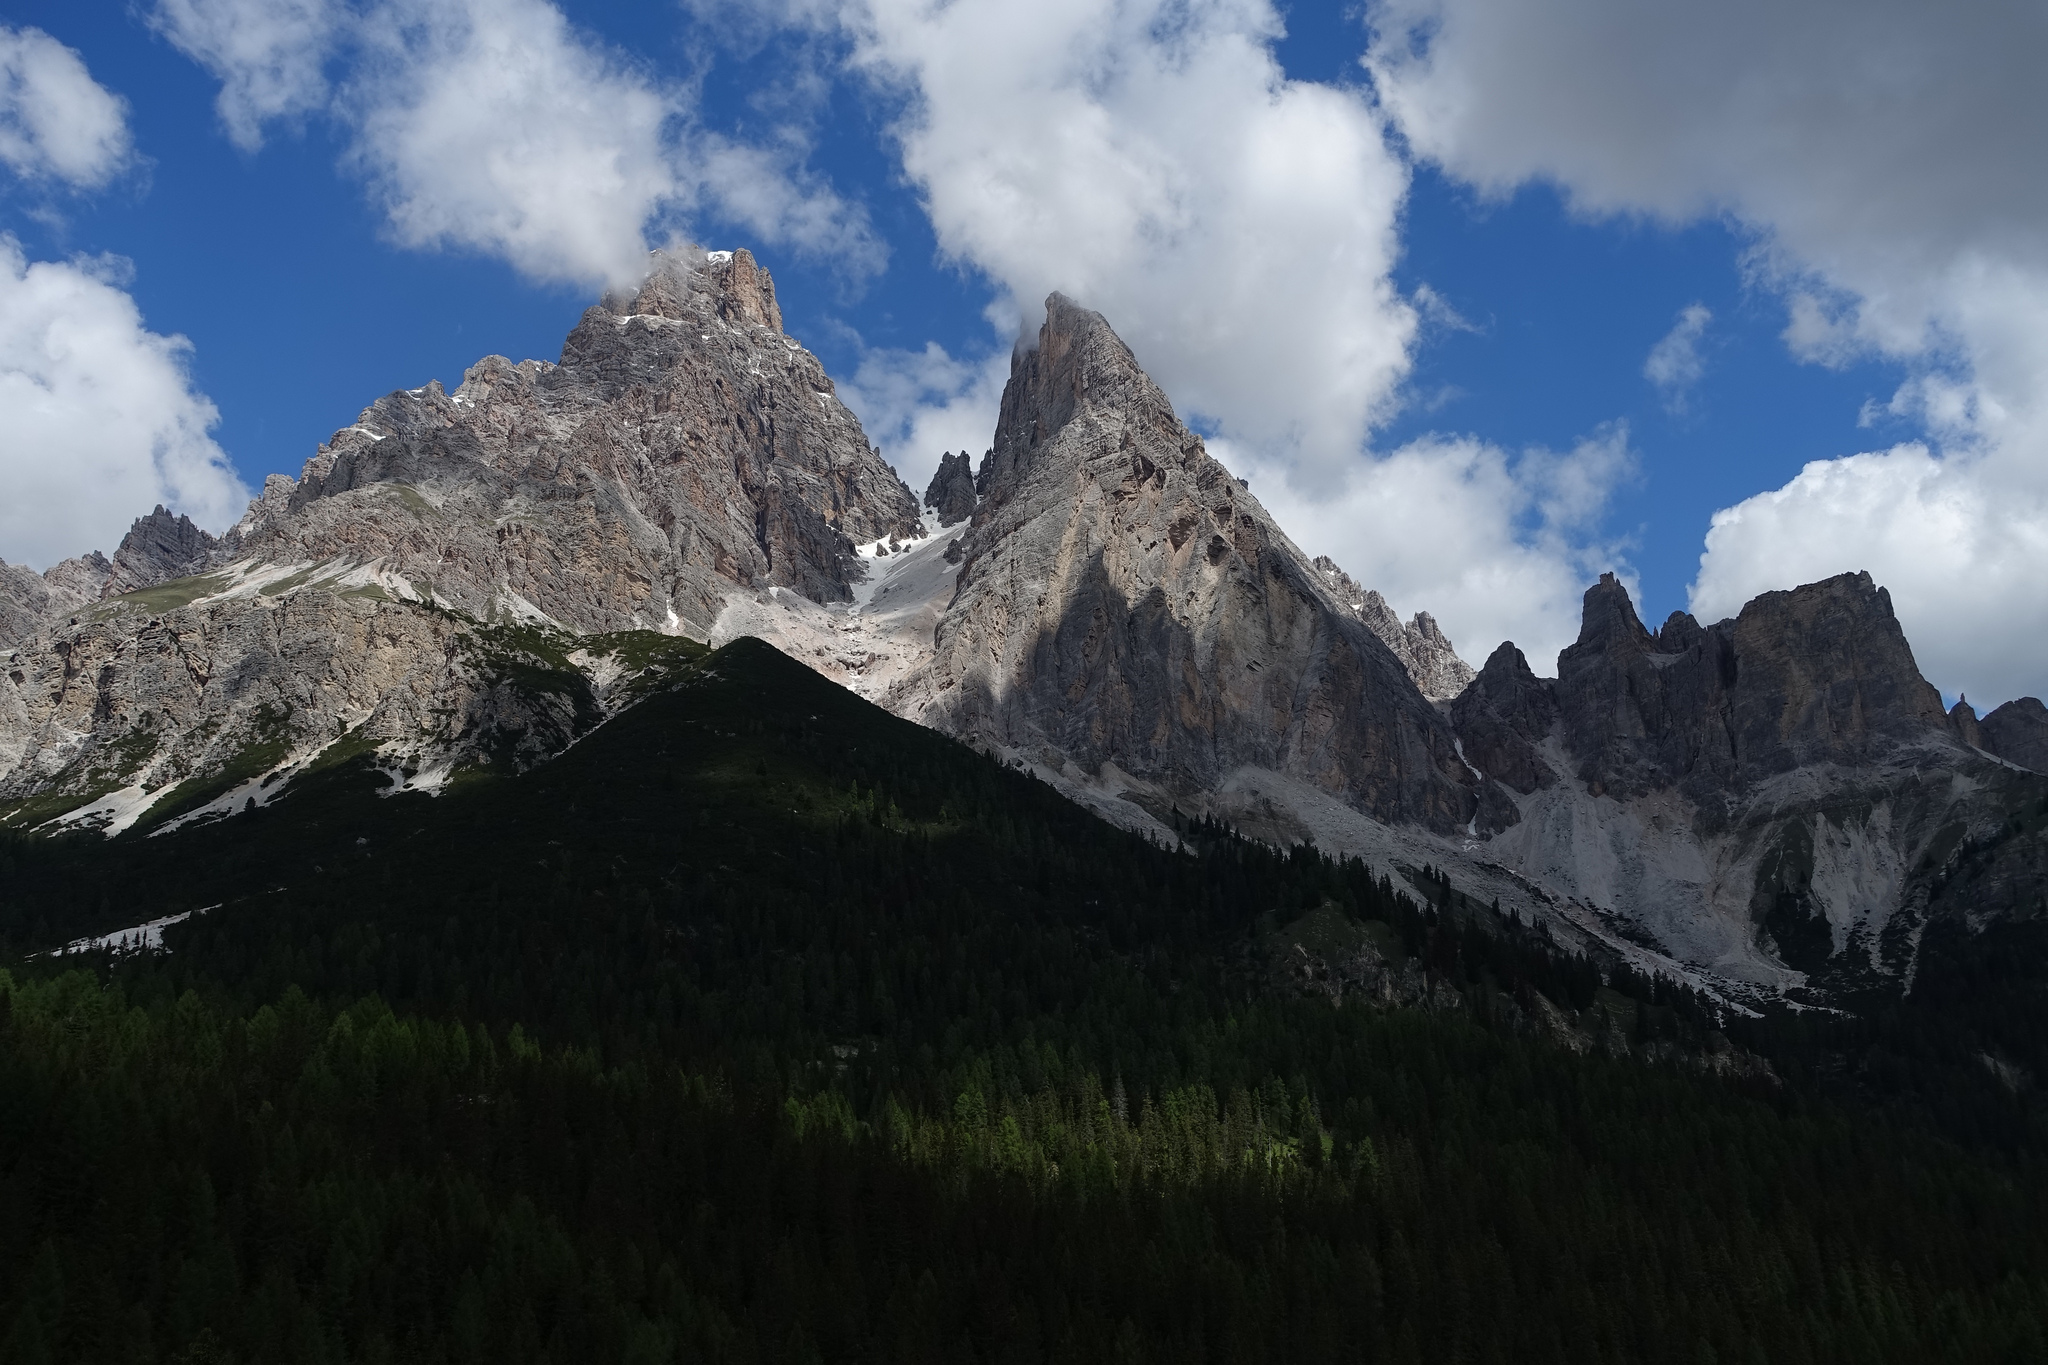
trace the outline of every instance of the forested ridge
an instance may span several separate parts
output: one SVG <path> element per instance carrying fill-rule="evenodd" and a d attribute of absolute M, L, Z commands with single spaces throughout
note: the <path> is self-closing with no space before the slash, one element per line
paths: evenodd
<path fill-rule="evenodd" d="M 2048 1211 L 2036 1105 L 1976 1062 L 1976 1021 L 1941 1023 L 1911 1001 L 1852 1020 L 1740 1023 L 1688 993 L 1572 958 L 1413 869 L 1368 868 L 1187 823 L 1188 854 L 1112 830 L 1020 772 L 878 711 L 753 641 L 739 641 L 528 775 L 477 774 L 440 797 L 375 795 L 387 779 L 362 762 L 332 766 L 271 806 L 157 839 L 6 839 L 0 860 L 0 1353 L 10 1360 L 1678 1360 L 1699 1361 L 2036 1360 L 2048 1355 Z M 1370 927 L 1447 988 L 1433 1009 L 1377 1009 L 1278 989 L 1250 946 L 1309 911 Z M 1637 1023 L 1701 1054 L 1717 1029 L 1768 1059 L 1780 1080 L 1570 1051 L 1515 1023 L 1538 996 L 1568 1013 L 1621 993 Z M 169 954 L 30 956 L 56 942 L 209 906 L 166 934 Z M 1963 953 L 1934 963 L 1937 1001 L 1993 969 Z M 2027 983 L 1992 971 L 2026 1012 Z"/>

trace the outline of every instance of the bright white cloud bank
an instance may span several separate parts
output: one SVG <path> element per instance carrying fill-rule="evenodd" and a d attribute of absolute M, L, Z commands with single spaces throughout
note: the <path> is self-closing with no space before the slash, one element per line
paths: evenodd
<path fill-rule="evenodd" d="M 104 185 L 130 162 L 132 151 L 124 104 L 92 79 L 79 55 L 38 29 L 0 27 L 0 161 L 23 180 L 61 182 L 75 188 L 88 189 Z"/>
<path fill-rule="evenodd" d="M 2048 178 L 2039 173 L 2048 125 L 2048 9 L 1990 2 L 1937 7 L 1910 0 L 1733 0 L 1717 5 L 1570 0 L 1533 7 L 1506 0 L 1380 0 L 1371 13 L 1381 36 L 1368 63 L 1385 106 L 1417 152 L 1486 189 L 1502 191 L 1535 177 L 1557 182 L 1586 213 L 1642 213 L 1673 222 L 1726 214 L 1761 234 L 1756 276 L 1787 298 L 1787 342 L 1800 357 L 1828 365 L 1871 353 L 1906 363 L 1911 376 L 1891 408 L 1925 423 L 1930 444 L 1812 464 L 1790 484 L 1717 515 L 1691 598 L 1707 619 L 1731 613 L 1754 593 L 1864 567 L 1888 586 L 1926 672 L 1943 687 L 1988 702 L 2048 687 L 2048 461 Z"/>
<path fill-rule="evenodd" d="M 354 5 L 338 0 L 292 0 L 278 7 L 244 0 L 159 0 L 152 21 L 179 47 L 223 81 L 218 110 L 231 137 L 246 149 L 257 147 L 267 121 L 323 111 L 353 130 L 352 160 L 384 209 L 393 239 L 408 247 L 466 249 L 504 259 L 530 279 L 592 287 L 630 285 L 644 272 L 647 245 L 684 229 L 688 219 L 710 211 L 747 229 L 764 243 L 831 256 L 857 277 L 878 270 L 885 255 L 861 211 L 803 168 L 804 141 L 784 128 L 760 144 L 736 141 L 697 126 L 693 94 L 573 28 L 551 0 L 452 0 Z"/>
<path fill-rule="evenodd" d="M 9 558 L 39 568 L 93 548 L 111 552 L 138 512 L 161 501 L 216 529 L 235 520 L 249 496 L 209 433 L 219 416 L 210 401 L 192 389 L 184 364 L 188 342 L 148 332 L 132 298 L 119 287 L 121 262 L 28 263 L 14 239 L 0 236 L 0 413 L 0 543 Z"/>
<path fill-rule="evenodd" d="M 162 502 L 216 528 L 236 518 L 247 494 L 209 433 L 218 418 L 212 403 L 192 388 L 185 368 L 186 340 L 148 332 L 126 285 L 127 262 L 116 259 L 30 262 L 13 236 L 0 235 L 0 514 L 0 553 L 38 569 L 90 549 L 113 550 L 138 511 Z M 90 189 L 105 185 L 129 166 L 134 156 L 123 101 L 96 83 L 77 54 L 39 30 L 0 28 L 0 160 L 24 182 Z"/>
<path fill-rule="evenodd" d="M 1391 283 L 1409 174 L 1363 92 L 1286 79 L 1270 50 L 1282 20 L 1266 0 L 1060 0 L 1026 7 L 995 0 L 851 0 L 837 15 L 854 40 L 854 66 L 905 103 L 896 131 L 906 173 L 923 196 L 942 251 L 996 285 L 999 342 L 992 366 L 963 361 L 938 350 L 872 353 L 845 393 L 918 487 L 943 449 L 983 450 L 992 430 L 1011 337 L 1036 326 L 1041 299 L 1055 289 L 1104 314 L 1182 411 L 1217 430 L 1210 447 L 1233 465 L 1308 550 L 1329 553 L 1404 610 L 1429 609 L 1475 659 L 1512 634 L 1542 667 L 1575 634 L 1585 574 L 1610 565 L 1583 541 L 1591 517 L 1560 510 L 1549 480 L 1596 457 L 1522 456 L 1456 440 L 1422 442 L 1385 457 L 1366 453 L 1369 431 L 1400 402 L 1421 311 L 1466 326 L 1431 296 L 1405 300 Z"/>

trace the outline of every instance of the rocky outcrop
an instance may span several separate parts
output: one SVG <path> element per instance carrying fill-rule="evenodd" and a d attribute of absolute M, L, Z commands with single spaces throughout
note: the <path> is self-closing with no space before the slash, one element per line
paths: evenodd
<path fill-rule="evenodd" d="M 942 527 L 950 527 L 972 517 L 978 498 L 975 481 L 967 453 L 963 451 L 956 455 L 950 452 L 943 454 L 937 471 L 924 496 L 924 506 L 933 511 Z"/>
<path fill-rule="evenodd" d="M 1588 906 L 1622 938 L 1775 993 L 1817 978 L 1855 986 L 1910 977 L 1921 931 L 1943 904 L 1936 894 L 1962 852 L 1997 844 L 1999 898 L 2021 905 L 2048 890 L 2048 863 L 2010 821 L 2048 796 L 2048 784 L 2003 767 L 1970 745 L 1977 724 L 1965 705 L 1950 715 L 1918 669 L 1884 590 L 1861 572 L 1757 597 L 1734 619 L 1705 627 L 1677 612 L 1654 634 L 1640 624 L 1624 587 L 1609 574 L 1586 592 L 1580 639 L 1561 654 L 1556 683 L 1531 678 L 1505 646 L 1450 708 L 1468 757 L 1513 793 L 1522 819 L 1485 846 L 1485 858 L 1545 888 L 1548 895 Z"/>
<path fill-rule="evenodd" d="M 113 555 L 111 572 L 101 591 L 103 596 L 119 595 L 199 573 L 213 564 L 221 543 L 181 514 L 174 516 L 160 503 L 151 514 L 137 519 Z"/>
<path fill-rule="evenodd" d="M 1525 796 L 1557 778 L 1542 758 L 1538 750 L 1558 719 L 1558 706 L 1549 681 L 1535 677 L 1521 651 L 1511 643 L 1501 644 L 1473 680 L 1450 704 L 1449 715 L 1465 756 L 1481 773 Z"/>
<path fill-rule="evenodd" d="M 11 565 L 0 559 L 0 646 L 26 637 L 100 598 L 113 569 L 104 556 L 96 553 L 63 561 L 39 575 L 25 566 Z"/>
<path fill-rule="evenodd" d="M 1399 660 L 1346 606 L 1246 489 L 1209 455 L 1101 316 L 1054 294 L 1035 346 L 1017 350 L 951 603 L 937 627 L 933 660 L 891 695 L 898 707 L 956 735 L 1014 748 L 1051 765 L 1099 775 L 1106 766 L 1198 806 L 1232 771 L 1248 767 L 1297 777 L 1379 819 L 1450 832 L 1475 819 L 1477 782 L 1457 756 L 1449 726 L 1418 690 Z"/>
<path fill-rule="evenodd" d="M 2039 773 L 2048 773 L 2048 708 L 2037 698 L 2023 697 L 1997 707 L 1980 721 L 1981 747 L 2003 759 Z"/>
<path fill-rule="evenodd" d="M 1362 588 L 1328 556 L 1317 556 L 1311 563 L 1337 596 L 1394 653 L 1424 696 L 1434 702 L 1445 702 L 1461 693 L 1475 676 L 1429 613 L 1420 611 L 1405 625 L 1379 592 Z"/>

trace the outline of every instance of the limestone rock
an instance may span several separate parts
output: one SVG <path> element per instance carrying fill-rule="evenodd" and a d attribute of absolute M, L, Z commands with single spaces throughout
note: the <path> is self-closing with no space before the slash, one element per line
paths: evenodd
<path fill-rule="evenodd" d="M 1978 719 L 1974 710 L 1963 696 L 1948 712 L 1947 717 L 1950 727 L 1963 743 L 1980 748 L 1985 747 Z"/>
<path fill-rule="evenodd" d="M 212 564 L 220 543 L 182 514 L 174 516 L 160 503 L 151 514 L 137 519 L 117 549 L 112 561 L 112 571 L 102 589 L 103 597 L 124 594 L 201 572 Z"/>
<path fill-rule="evenodd" d="M 2037 698 L 2023 697 L 2004 704 L 1992 711 L 1979 723 L 1982 737 L 1981 746 L 2001 758 L 2040 773 L 2048 773 L 2048 708 Z"/>
<path fill-rule="evenodd" d="M 1429 613 L 1420 611 L 1405 626 L 1378 591 L 1364 589 L 1328 556 L 1317 556 L 1311 563 L 1337 596 L 1395 654 L 1425 697 L 1434 702 L 1445 702 L 1463 692 L 1475 676 Z"/>
<path fill-rule="evenodd" d="M 642 288 L 587 310 L 555 364 L 485 357 L 452 395 L 435 383 L 383 397 L 315 454 L 296 479 L 273 475 L 240 523 L 218 540 L 161 508 L 136 523 L 112 563 L 80 561 L 46 576 L 0 571 L 0 626 L 17 632 L 0 686 L 0 809 L 47 810 L 73 796 L 155 790 L 327 745 L 343 732 L 411 767 L 491 760 L 526 763 L 559 749 L 596 718 L 579 668 L 528 657 L 550 630 L 585 633 L 641 628 L 706 637 L 733 596 L 784 591 L 813 603 L 846 602 L 866 571 L 855 544 L 920 535 L 917 501 L 871 446 L 815 357 L 784 334 L 772 280 L 747 252 L 657 254 Z M 491 623 L 541 628 L 506 635 Z M 536 692 L 518 679 L 554 678 Z"/>
<path fill-rule="evenodd" d="M 1550 682 L 1535 677 L 1521 651 L 1505 641 L 1490 657 L 1470 685 L 1450 703 L 1449 713 L 1465 758 L 1484 774 L 1525 795 L 1557 779 L 1539 755 L 1539 747 L 1557 722 L 1559 711 Z"/>
<path fill-rule="evenodd" d="M 936 630 L 934 659 L 892 695 L 903 711 L 962 737 L 1000 744 L 1093 774 L 1107 766 L 1195 802 L 1244 765 L 1299 778 L 1377 818 L 1449 832 L 1475 819 L 1477 782 L 1458 758 L 1450 729 L 1389 649 L 1345 606 L 1250 493 L 1204 450 L 1104 319 L 1055 293 L 1034 347 L 1017 350 L 952 599 Z"/>
<path fill-rule="evenodd" d="M 963 451 L 956 455 L 950 452 L 943 454 L 939 467 L 924 497 L 924 506 L 934 511 L 941 527 L 950 527 L 972 517 L 977 501 L 976 487 L 967 453 Z"/>
<path fill-rule="evenodd" d="M 113 568 L 104 556 L 96 554 L 65 560 L 39 575 L 29 568 L 0 561 L 0 646 L 30 636 L 38 629 L 66 616 L 100 597 Z"/>

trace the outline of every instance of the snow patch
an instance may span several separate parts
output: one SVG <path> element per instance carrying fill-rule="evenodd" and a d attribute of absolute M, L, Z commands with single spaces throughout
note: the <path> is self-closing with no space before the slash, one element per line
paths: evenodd
<path fill-rule="evenodd" d="M 163 929 L 220 907 L 216 905 L 163 917 L 110 934 L 77 940 L 54 951 L 53 956 L 97 950 L 134 951 L 162 951 Z"/>

